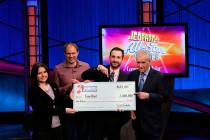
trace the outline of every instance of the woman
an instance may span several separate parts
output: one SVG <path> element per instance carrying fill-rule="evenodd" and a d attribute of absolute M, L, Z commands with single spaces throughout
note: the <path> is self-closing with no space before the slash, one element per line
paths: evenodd
<path fill-rule="evenodd" d="M 60 94 L 57 86 L 49 81 L 49 72 L 47 66 L 41 63 L 38 63 L 33 65 L 31 72 L 31 82 L 32 82 L 31 86 L 29 90 L 29 102 L 32 107 L 33 111 L 33 132 L 32 139 L 35 140 L 63 140 L 61 125 L 61 117 L 64 113 L 73 114 L 75 113 L 75 110 L 71 108 L 64 108 L 64 97 Z"/>

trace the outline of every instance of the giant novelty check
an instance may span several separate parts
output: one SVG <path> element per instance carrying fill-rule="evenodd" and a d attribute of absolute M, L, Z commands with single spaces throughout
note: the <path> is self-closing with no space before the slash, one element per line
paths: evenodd
<path fill-rule="evenodd" d="M 74 84 L 73 91 L 74 89 L 74 95 L 73 108 L 77 111 L 106 111 L 127 110 L 136 110 L 136 98 L 134 94 L 135 92 L 135 82 L 129 81 L 131 82 L 95 82 L 85 83 L 81 82 L 81 83 Z"/>

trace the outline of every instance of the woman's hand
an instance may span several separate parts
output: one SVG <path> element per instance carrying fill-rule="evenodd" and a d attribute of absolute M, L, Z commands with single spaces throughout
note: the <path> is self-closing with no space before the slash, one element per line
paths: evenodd
<path fill-rule="evenodd" d="M 75 114 L 77 112 L 72 108 L 65 108 L 66 114 Z"/>

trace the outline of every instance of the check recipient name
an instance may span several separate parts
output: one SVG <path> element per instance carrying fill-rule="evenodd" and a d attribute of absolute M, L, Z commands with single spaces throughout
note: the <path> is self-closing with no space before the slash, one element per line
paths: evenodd
<path fill-rule="evenodd" d="M 120 109 L 123 110 L 136 110 L 136 96 L 134 95 L 135 91 L 135 83 L 134 81 L 131 81 L 127 82 L 97 82 L 83 83 L 85 82 L 78 83 L 73 85 L 74 95 L 73 108 L 78 111 L 115 111 Z"/>

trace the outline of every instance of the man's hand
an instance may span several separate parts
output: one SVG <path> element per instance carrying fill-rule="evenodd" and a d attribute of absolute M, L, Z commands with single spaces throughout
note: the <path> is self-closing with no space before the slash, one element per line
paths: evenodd
<path fill-rule="evenodd" d="M 72 82 L 73 84 L 80 83 L 80 81 L 76 79 L 72 79 Z"/>
<path fill-rule="evenodd" d="M 117 109 L 117 112 L 124 112 L 124 110 L 122 109 Z"/>
<path fill-rule="evenodd" d="M 149 93 L 145 92 L 137 92 L 136 94 L 139 99 L 144 100 L 149 99 Z"/>
<path fill-rule="evenodd" d="M 85 80 L 83 81 L 84 83 L 95 82 L 93 80 Z"/>
<path fill-rule="evenodd" d="M 133 111 L 131 111 L 130 116 L 132 120 L 135 120 L 136 118 L 135 112 Z"/>
<path fill-rule="evenodd" d="M 69 98 L 72 100 L 74 100 L 74 91 L 72 89 L 69 95 Z"/>
<path fill-rule="evenodd" d="M 98 71 L 100 71 L 108 77 L 109 75 L 108 70 L 105 66 L 101 65 L 98 65 L 97 68 Z"/>

